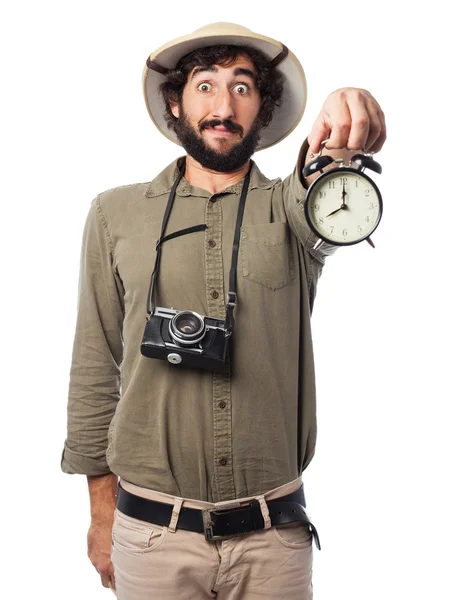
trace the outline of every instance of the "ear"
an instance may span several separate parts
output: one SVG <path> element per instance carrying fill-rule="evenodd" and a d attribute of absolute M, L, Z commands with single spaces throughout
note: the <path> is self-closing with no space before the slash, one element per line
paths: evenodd
<path fill-rule="evenodd" d="M 175 102 L 170 102 L 170 108 L 173 115 L 177 118 L 179 118 L 179 104 Z"/>

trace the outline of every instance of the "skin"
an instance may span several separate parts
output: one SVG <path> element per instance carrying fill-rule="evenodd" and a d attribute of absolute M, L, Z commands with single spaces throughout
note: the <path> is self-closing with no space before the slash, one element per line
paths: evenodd
<path fill-rule="evenodd" d="M 115 584 L 114 569 L 111 559 L 112 537 L 112 530 L 117 492 L 117 477 L 111 473 L 106 475 L 87 477 L 90 498 L 91 514 L 91 523 L 87 534 L 88 556 L 101 578 L 102 585 L 116 590 Z"/>
<path fill-rule="evenodd" d="M 187 83 L 183 92 L 182 103 L 191 124 L 210 147 L 222 153 L 240 141 L 253 124 L 261 105 L 261 98 L 252 78 L 246 75 L 235 75 L 236 68 L 246 68 L 256 73 L 254 64 L 248 57 L 240 55 L 231 67 L 216 66 L 215 70 L 202 72 L 192 78 L 195 69 L 189 73 Z M 322 140 L 330 139 L 321 153 L 347 159 L 358 151 L 378 153 L 386 140 L 386 130 L 384 114 L 377 101 L 367 90 L 347 86 L 332 92 L 325 101 L 308 135 L 309 149 L 306 158 L 306 164 L 311 161 L 310 153 L 318 154 Z M 104 476 L 88 477 L 91 511 L 91 523 L 88 533 L 88 556 L 100 575 L 103 586 L 115 589 L 114 569 L 110 558 L 112 543 L 111 533 L 113 524 L 117 489 L 117 478 L 113 473 Z M 190 183 L 214 194 L 243 179 L 249 167 L 249 161 L 236 171 L 223 173 L 206 169 L 190 156 L 187 155 L 185 177 Z M 229 119 L 241 127 L 241 131 L 227 136 L 220 128 L 200 130 L 201 124 L 212 119 Z M 176 118 L 180 116 L 180 106 L 173 102 L 171 109 Z M 321 173 L 315 173 L 305 181 L 309 185 Z M 324 169 L 335 168 L 333 163 Z"/>
<path fill-rule="evenodd" d="M 198 72 L 193 78 L 196 67 L 188 74 L 188 79 L 183 92 L 182 103 L 190 123 L 199 134 L 201 124 L 212 119 L 229 119 L 241 127 L 244 135 L 249 130 L 257 115 L 261 104 L 261 97 L 253 79 L 247 75 L 235 75 L 237 69 L 248 69 L 256 74 L 256 70 L 251 60 L 244 56 L 239 56 L 233 65 L 227 68 L 216 65 L 213 71 Z M 214 194 L 237 182 L 245 176 L 249 166 L 249 160 L 238 170 L 228 173 L 222 173 L 205 168 L 192 157 L 187 155 L 185 177 L 192 184 Z M 240 132 L 229 134 L 221 127 L 215 128 L 204 128 L 200 134 L 208 146 L 217 151 L 222 153 L 241 140 Z M 171 109 L 175 117 L 180 117 L 180 106 L 172 102 Z"/>
<path fill-rule="evenodd" d="M 328 96 L 308 135 L 309 149 L 306 159 L 306 164 L 311 160 L 310 153 L 318 154 L 322 140 L 330 138 L 322 153 L 347 159 L 359 150 L 378 153 L 386 140 L 386 130 L 384 113 L 376 100 L 367 90 L 350 87 L 337 89 Z M 182 102 L 186 114 L 195 131 L 199 133 L 201 124 L 212 119 L 230 119 L 243 128 L 243 133 L 247 132 L 255 119 L 261 105 L 261 99 L 252 79 L 246 75 L 235 76 L 236 68 L 247 68 L 256 73 L 255 66 L 247 56 L 240 55 L 234 64 L 229 67 L 216 66 L 214 71 L 197 73 L 194 79 L 192 76 L 197 67 L 189 73 L 187 83 L 183 92 Z M 205 168 L 188 155 L 185 176 L 189 183 L 215 194 L 243 178 L 249 167 L 249 161 L 238 170 L 228 173 L 215 172 Z M 222 153 L 231 145 L 236 144 L 240 139 L 239 134 L 224 136 L 213 129 L 204 129 L 200 134 L 210 147 Z M 180 106 L 176 103 L 171 103 L 171 110 L 176 118 L 180 116 Z M 321 173 L 316 173 L 306 180 L 308 185 Z M 243 84 L 247 84 L 252 88 L 247 91 Z M 334 163 L 324 170 L 335 166 Z"/>

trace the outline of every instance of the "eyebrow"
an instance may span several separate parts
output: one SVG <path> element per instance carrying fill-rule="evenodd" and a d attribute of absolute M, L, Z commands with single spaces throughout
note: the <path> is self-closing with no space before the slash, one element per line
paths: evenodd
<path fill-rule="evenodd" d="M 206 72 L 218 72 L 218 69 L 213 65 L 205 67 L 196 67 L 192 73 L 191 80 L 193 80 L 199 73 Z M 245 75 L 251 78 L 255 83 L 255 76 L 252 70 L 245 68 L 237 67 L 234 72 L 234 77 L 241 75 Z"/>

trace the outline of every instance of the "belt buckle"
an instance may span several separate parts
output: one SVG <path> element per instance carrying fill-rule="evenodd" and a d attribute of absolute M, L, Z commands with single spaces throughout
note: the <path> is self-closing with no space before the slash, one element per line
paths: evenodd
<path fill-rule="evenodd" d="M 240 533 L 221 535 L 214 535 L 213 531 L 213 527 L 214 523 L 211 518 L 211 513 L 215 512 L 219 514 L 222 513 L 229 512 L 233 509 L 241 506 L 241 502 L 236 502 L 224 506 L 223 508 L 212 508 L 202 509 L 202 513 L 204 532 L 205 537 L 206 541 L 212 541 L 222 539 L 226 539 L 243 535 L 244 532 Z"/>

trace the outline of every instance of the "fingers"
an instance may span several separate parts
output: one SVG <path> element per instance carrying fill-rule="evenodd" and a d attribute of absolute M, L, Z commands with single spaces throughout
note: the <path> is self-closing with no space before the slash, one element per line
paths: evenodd
<path fill-rule="evenodd" d="M 94 565 L 96 570 L 100 576 L 102 585 L 107 588 L 112 588 L 115 592 L 116 590 L 115 576 L 113 563 L 109 562 L 105 564 L 101 564 Z"/>
<path fill-rule="evenodd" d="M 329 141 L 324 148 L 335 149 L 361 150 L 365 152 L 378 152 L 382 147 L 386 138 L 385 115 L 375 99 L 367 90 L 352 88 L 343 88 L 330 94 L 325 102 L 308 138 L 311 151 L 315 153 L 319 152 L 321 141 L 329 137 Z"/>
<path fill-rule="evenodd" d="M 308 137 L 310 151 L 314 153 L 318 153 L 320 149 L 320 145 L 322 141 L 328 138 L 330 133 L 330 128 L 328 124 L 320 116 L 315 122 L 313 126 L 312 130 Z"/>
<path fill-rule="evenodd" d="M 380 131 L 378 136 L 367 152 L 372 152 L 376 153 L 380 151 L 386 139 L 386 129 L 385 116 L 383 112 L 379 106 L 379 110 L 377 113 L 377 118 L 380 124 Z"/>
<path fill-rule="evenodd" d="M 368 109 L 369 107 L 367 103 L 363 101 L 362 97 L 354 97 L 349 106 L 350 110 L 351 118 L 350 128 L 348 138 L 346 142 L 346 148 L 353 150 L 365 150 L 370 146 L 369 139 L 375 141 L 379 133 L 378 120 L 372 119 Z"/>
<path fill-rule="evenodd" d="M 338 98 L 338 101 L 331 106 L 330 113 L 330 124 L 331 130 L 329 142 L 324 146 L 329 149 L 339 149 L 347 147 L 349 137 L 352 125 L 352 116 L 346 98 L 346 94 L 341 93 Z M 355 130 L 357 129 L 357 125 L 355 123 Z"/>

